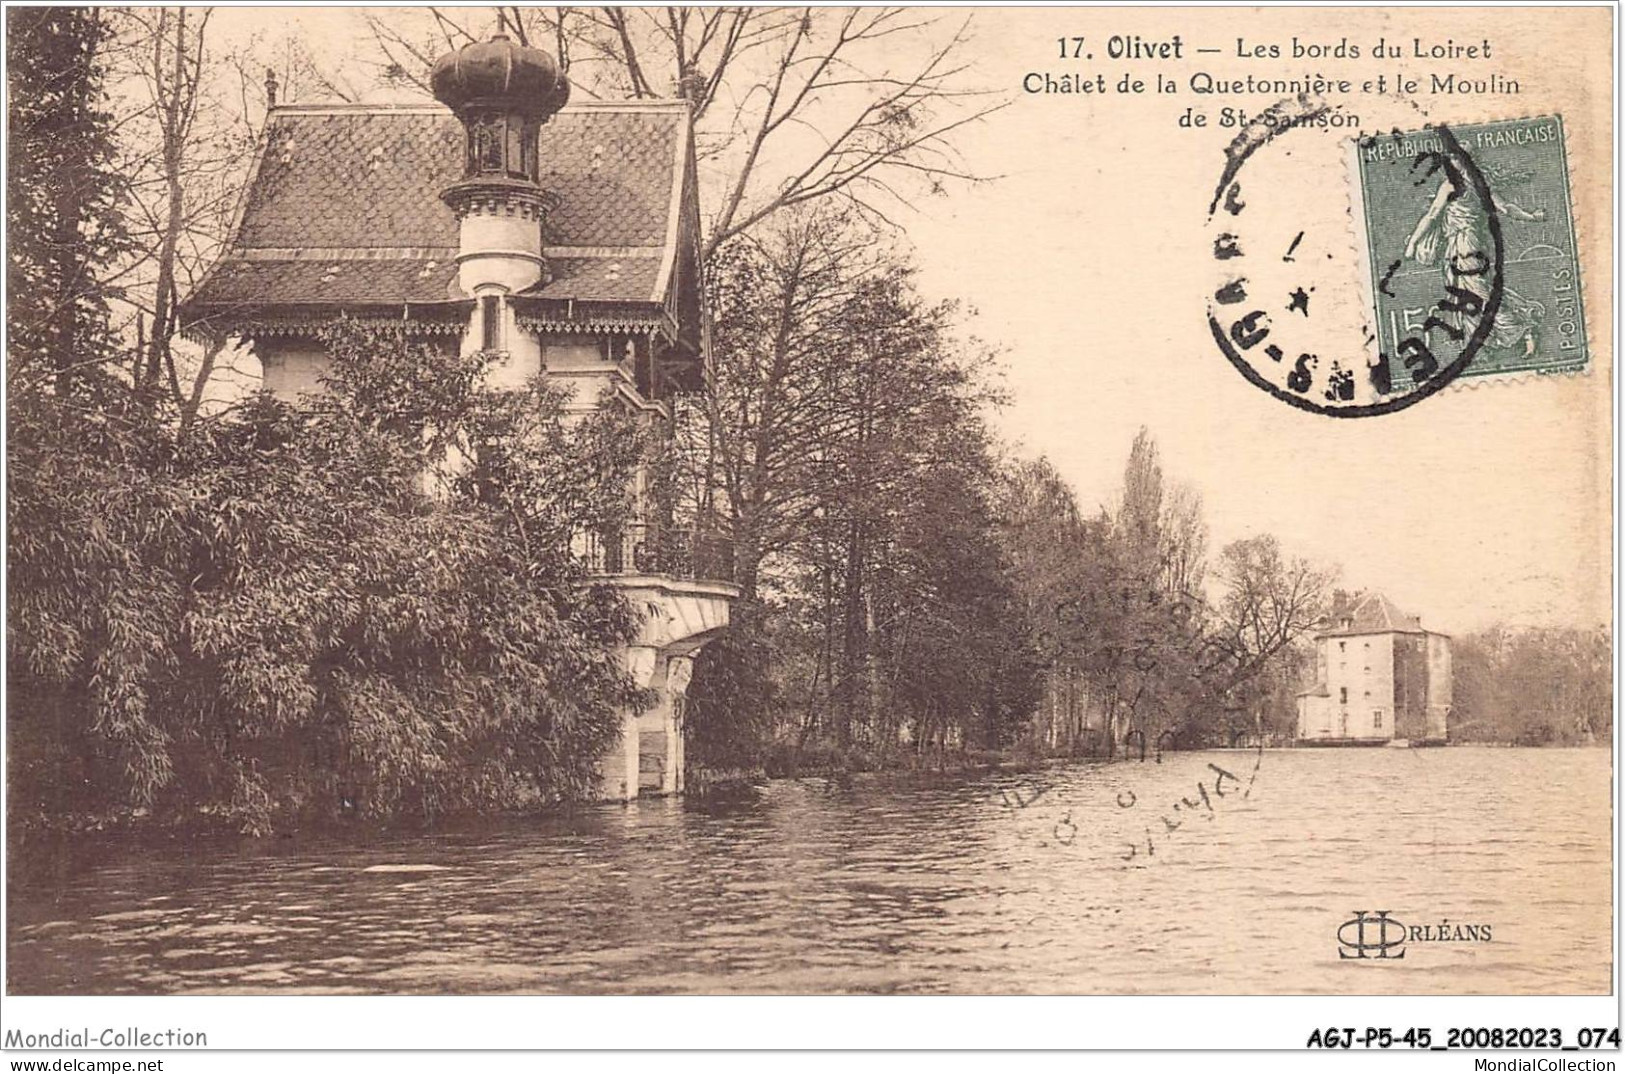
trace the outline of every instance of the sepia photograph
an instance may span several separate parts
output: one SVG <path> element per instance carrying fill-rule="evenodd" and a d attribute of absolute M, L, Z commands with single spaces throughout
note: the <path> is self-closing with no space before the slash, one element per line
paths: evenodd
<path fill-rule="evenodd" d="M 1068 997 L 1068 1013 L 1132 996 L 1122 1020 L 1069 1013 L 1038 1041 L 979 1018 L 982 1047 L 1616 1051 L 1614 7 L 6 7 L 4 1050 L 21 1057 L 283 1048 L 678 1047 L 652 1028 L 504 1017 L 492 1033 L 362 1006 L 358 997 L 523 997 L 539 1013 L 551 999 L 704 997 L 717 1048 L 756 1039 L 740 997 Z M 323 997 L 319 1025 L 256 1020 L 254 997 Z M 1187 1042 L 1156 1039 L 1164 1001 L 1215 1016 Z M 857 1025 L 785 1033 L 783 1047 L 861 1047 Z M 893 1024 L 900 1047 L 964 1046 L 972 1037 L 926 1038 Z M 1316 997 L 1313 1018 L 1261 997 Z"/>

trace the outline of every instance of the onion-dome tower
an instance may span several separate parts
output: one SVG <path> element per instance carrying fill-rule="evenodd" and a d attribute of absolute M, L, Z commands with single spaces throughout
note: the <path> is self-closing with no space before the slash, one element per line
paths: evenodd
<path fill-rule="evenodd" d="M 460 220 L 459 285 L 469 295 L 521 292 L 546 279 L 541 228 L 552 197 L 539 186 L 539 128 L 569 100 L 569 84 L 553 57 L 538 49 L 517 45 L 499 33 L 489 41 L 470 44 L 439 58 L 432 71 L 431 86 L 437 99 L 452 109 L 465 128 L 465 176 L 440 194 Z"/>

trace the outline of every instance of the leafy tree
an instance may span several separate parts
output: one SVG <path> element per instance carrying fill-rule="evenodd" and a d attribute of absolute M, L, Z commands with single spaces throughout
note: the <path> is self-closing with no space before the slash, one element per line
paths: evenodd
<path fill-rule="evenodd" d="M 115 356 L 107 324 L 108 298 L 98 270 L 130 248 L 130 236 L 122 213 L 124 185 L 115 164 L 116 146 L 104 88 L 110 28 L 98 8 L 20 7 L 7 10 L 8 114 L 7 282 L 9 338 L 7 382 L 12 408 L 47 385 L 64 396 L 92 390 L 107 377 L 106 363 Z"/>
<path fill-rule="evenodd" d="M 1225 591 L 1220 603 L 1217 634 L 1232 664 L 1226 684 L 1235 685 L 1256 674 L 1266 661 L 1323 621 L 1333 573 L 1315 566 L 1301 558 L 1286 560 L 1276 537 L 1260 535 L 1231 543 L 1222 551 L 1220 572 Z"/>
<path fill-rule="evenodd" d="M 569 553 L 569 537 L 583 518 L 613 524 L 622 516 L 639 441 L 612 416 L 566 430 L 558 397 L 540 383 L 513 393 L 481 388 L 487 356 L 460 357 L 413 343 L 395 332 L 341 324 L 327 340 L 335 365 L 326 393 L 297 408 L 260 396 L 230 414 L 203 421 L 183 440 L 160 428 L 98 444 L 76 427 L 28 426 L 14 439 L 12 461 L 10 698 L 14 804 L 51 815 L 86 806 L 213 812 L 255 831 L 280 818 L 356 812 L 373 818 L 510 807 L 585 794 L 595 785 L 597 759 L 619 728 L 621 708 L 639 701 L 613 655 L 632 627 L 629 611 L 615 592 L 590 585 Z"/>
<path fill-rule="evenodd" d="M 1543 745 L 1547 744 L 1586 745 L 1611 742 L 1612 720 L 1611 632 L 1605 628 L 1518 628 L 1499 626 L 1452 640 L 1454 686 L 1449 731 L 1452 740 Z"/>
<path fill-rule="evenodd" d="M 1286 559 L 1275 536 L 1260 535 L 1231 543 L 1222 550 L 1218 572 L 1223 589 L 1212 631 L 1215 658 L 1205 685 L 1208 695 L 1217 703 L 1209 707 L 1207 735 L 1224 739 L 1263 731 L 1263 712 L 1272 705 L 1279 719 L 1280 700 L 1303 665 L 1302 641 L 1325 619 L 1336 573 L 1301 558 Z"/>
<path fill-rule="evenodd" d="M 1099 569 L 1105 533 L 1100 521 L 1082 518 L 1073 491 L 1047 458 L 1009 462 L 1001 476 L 996 503 L 999 538 L 1009 562 L 1010 576 L 1031 634 L 1029 661 L 1041 678 L 1040 712 L 1034 728 L 1043 747 L 1073 754 L 1089 747 L 1093 708 L 1082 674 L 1084 657 L 1077 628 L 1078 593 L 1097 587 L 1088 573 Z"/>
<path fill-rule="evenodd" d="M 1291 711 L 1304 656 L 1300 641 L 1322 615 L 1331 575 L 1301 560 L 1285 561 L 1273 536 L 1235 542 L 1223 549 L 1210 597 L 1205 559 L 1206 535 L 1199 495 L 1183 485 L 1168 491 L 1153 437 L 1142 428 L 1131 446 L 1117 511 L 1091 521 L 1080 520 L 1063 481 L 1041 466 L 1022 474 L 1008 515 L 1021 593 L 1036 624 L 1040 664 L 1048 670 L 1049 745 L 1075 750 L 1081 742 L 1113 753 L 1128 737 L 1142 734 L 1148 749 L 1156 743 L 1198 747 L 1277 729 Z M 1066 720 L 1052 718 L 1064 707 Z"/>
<path fill-rule="evenodd" d="M 1164 483 L 1158 448 L 1148 429 L 1142 426 L 1133 441 L 1124 474 L 1124 482 L 1118 510 L 1113 520 L 1114 532 L 1122 548 L 1127 565 L 1149 584 L 1160 574 L 1163 545 L 1163 513 Z"/>
<path fill-rule="evenodd" d="M 877 604 L 886 611 L 879 619 L 878 655 L 885 688 L 870 719 L 889 740 L 896 724 L 908 720 L 911 737 L 920 744 L 943 744 L 952 737 L 992 751 L 1008 747 L 1024 734 L 1039 699 L 1040 681 L 1030 658 L 1032 631 L 990 508 L 988 476 L 973 469 L 943 465 L 922 473 L 914 503 L 900 515 L 895 541 L 888 541 L 873 578 Z"/>
<path fill-rule="evenodd" d="M 850 215 L 820 212 L 785 216 L 722 250 L 711 277 L 716 315 L 714 377 L 702 401 L 713 437 L 694 445 L 686 464 L 691 487 L 715 489 L 716 514 L 735 541 L 736 576 L 747 596 L 731 639 L 701 666 L 738 690 L 731 700 L 701 688 L 690 711 L 698 762 L 711 755 L 705 728 L 724 729 L 729 715 L 764 702 L 792 754 L 814 745 L 845 751 L 894 752 L 902 742 L 1002 743 L 1029 712 L 1030 659 L 1019 657 L 1027 635 L 989 505 L 996 473 L 979 410 L 996 397 L 987 384 L 988 356 L 952 340 L 953 306 L 926 304 L 914 292 L 912 267 Z M 717 665 L 725 651 L 739 658 L 729 672 Z M 768 678 L 747 686 L 746 668 Z"/>

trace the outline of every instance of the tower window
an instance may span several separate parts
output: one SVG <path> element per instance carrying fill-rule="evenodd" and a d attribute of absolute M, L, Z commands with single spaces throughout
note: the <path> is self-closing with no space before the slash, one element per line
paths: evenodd
<path fill-rule="evenodd" d="M 480 349 L 486 351 L 502 351 L 501 324 L 501 298 L 495 295 L 485 295 L 480 298 L 481 322 Z"/>
<path fill-rule="evenodd" d="M 465 117 L 465 178 L 488 177 L 492 176 L 537 181 L 537 155 L 536 122 L 516 112 L 481 112 Z"/>
<path fill-rule="evenodd" d="M 504 167 L 509 178 L 530 178 L 525 164 L 524 125 L 514 117 L 510 117 L 506 129 L 506 146 Z"/>
<path fill-rule="evenodd" d="M 469 123 L 467 140 L 468 154 L 468 174 L 472 175 L 502 171 L 503 165 L 503 145 L 504 125 L 498 116 L 481 116 Z"/>

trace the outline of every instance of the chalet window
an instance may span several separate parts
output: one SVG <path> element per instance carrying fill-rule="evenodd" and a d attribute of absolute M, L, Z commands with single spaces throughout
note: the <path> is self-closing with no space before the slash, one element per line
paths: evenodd
<path fill-rule="evenodd" d="M 1346 651 L 1346 641 L 1339 641 L 1339 651 L 1341 652 Z"/>
<path fill-rule="evenodd" d="M 1340 688 L 1340 703 L 1346 704 L 1348 700 L 1348 688 L 1345 686 Z"/>
<path fill-rule="evenodd" d="M 1383 725 L 1384 715 L 1383 710 L 1379 709 L 1373 711 L 1373 729 L 1382 729 Z"/>
<path fill-rule="evenodd" d="M 480 298 L 481 327 L 479 344 L 482 351 L 502 351 L 502 333 L 501 300 L 499 296 L 485 295 Z"/>

